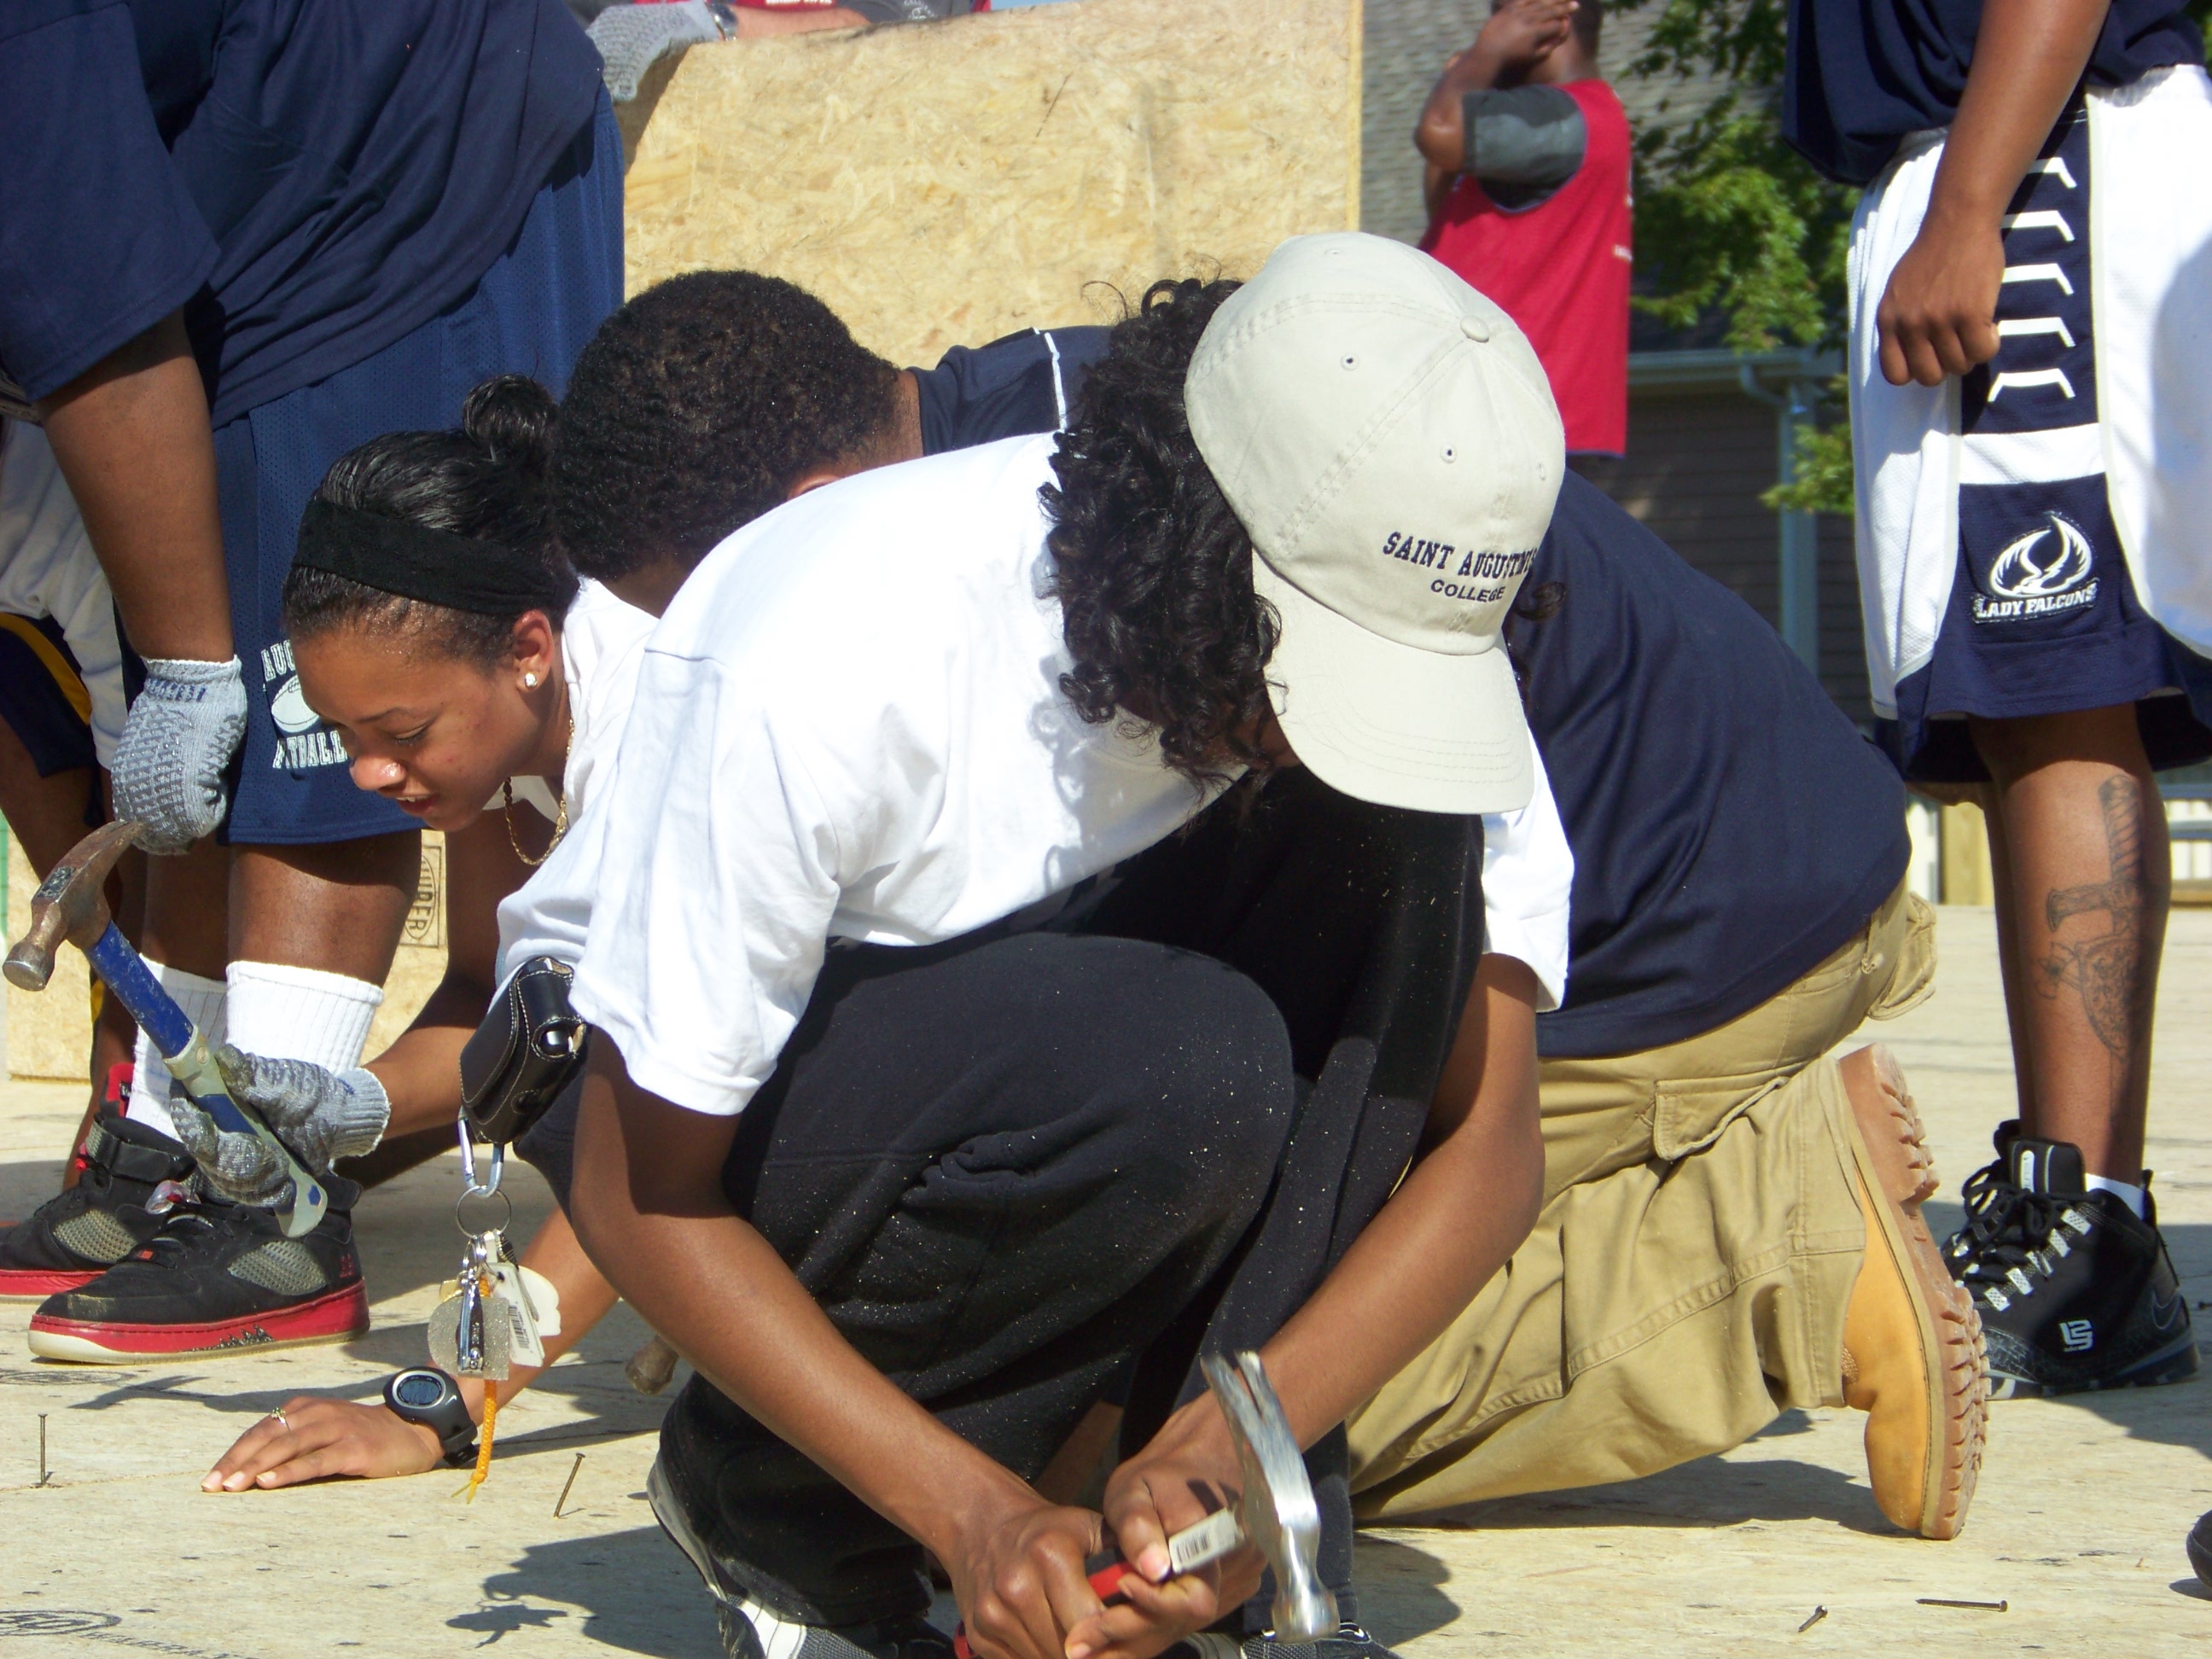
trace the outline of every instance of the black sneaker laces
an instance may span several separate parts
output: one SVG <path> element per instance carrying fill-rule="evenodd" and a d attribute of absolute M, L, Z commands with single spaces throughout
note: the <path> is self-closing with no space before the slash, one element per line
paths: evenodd
<path fill-rule="evenodd" d="M 2095 1222 L 2070 1198 L 2028 1190 L 1998 1178 L 1981 1192 L 1972 1191 L 1975 1182 L 1992 1172 L 1984 1170 L 1968 1182 L 1969 1218 L 1954 1247 L 1954 1255 L 1968 1255 L 1967 1265 L 1958 1279 L 1972 1298 L 1998 1312 L 2005 1312 L 2014 1302 L 2033 1296 L 2039 1284 L 2054 1277 L 2058 1261 L 2070 1254 L 2075 1243 L 2089 1237 Z"/>
<path fill-rule="evenodd" d="M 1984 1245 L 2001 1237 L 2012 1215 L 2014 1202 L 2023 1192 L 2007 1178 L 2007 1166 L 2002 1159 L 1986 1164 L 1967 1177 L 1960 1191 L 1966 1218 L 1948 1244 L 1947 1252 L 1954 1260 L 1972 1261 Z"/>

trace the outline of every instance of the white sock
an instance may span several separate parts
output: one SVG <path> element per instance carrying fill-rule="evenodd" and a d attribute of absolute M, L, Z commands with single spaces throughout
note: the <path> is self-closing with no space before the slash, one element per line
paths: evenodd
<path fill-rule="evenodd" d="M 2117 1196 L 2128 1205 L 2138 1218 L 2146 1218 L 2146 1194 L 2143 1187 L 2123 1183 L 2100 1176 L 2090 1175 L 2085 1178 L 2085 1186 L 2088 1190 L 2106 1192 Z"/>
<path fill-rule="evenodd" d="M 171 1082 L 167 1068 L 157 1048 L 142 1030 L 134 1047 L 132 1085 L 124 1115 L 173 1138 L 175 1129 L 167 1105 Z M 222 1040 L 228 988 L 223 981 L 212 980 L 147 959 L 148 969 L 211 1043 Z"/>
<path fill-rule="evenodd" d="M 241 1050 L 268 1057 L 305 1060 L 333 1072 L 358 1066 L 372 1018 L 384 998 L 381 988 L 346 975 L 275 963 L 240 961 L 228 966 L 228 1042 Z"/>

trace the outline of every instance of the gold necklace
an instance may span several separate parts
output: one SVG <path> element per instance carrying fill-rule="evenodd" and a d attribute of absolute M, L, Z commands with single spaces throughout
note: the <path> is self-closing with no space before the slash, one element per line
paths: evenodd
<path fill-rule="evenodd" d="M 557 803 L 557 809 L 551 837 L 544 852 L 533 859 L 524 849 L 517 835 L 512 815 L 514 802 L 511 778 L 502 781 L 503 816 L 511 845 L 518 858 L 527 866 L 534 868 L 543 865 L 560 842 L 567 830 L 569 823 L 564 787 Z M 569 716 L 568 738 L 564 746 L 562 774 L 564 781 L 567 762 L 573 749 L 574 723 L 572 710 Z"/>

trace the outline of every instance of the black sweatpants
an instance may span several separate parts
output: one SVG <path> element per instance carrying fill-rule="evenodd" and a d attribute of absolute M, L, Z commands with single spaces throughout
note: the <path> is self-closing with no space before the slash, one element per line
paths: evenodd
<path fill-rule="evenodd" d="M 1027 1478 L 1036 1474 L 1112 1376 L 1136 1361 L 1121 1444 L 1132 1451 L 1200 1387 L 1198 1353 L 1261 1346 L 1304 1303 L 1388 1198 L 1414 1154 L 1483 941 L 1480 821 L 1367 806 L 1296 772 L 1274 778 L 1259 801 L 1222 800 L 1193 830 L 1123 865 L 1079 937 L 1049 934 L 834 952 L 772 1082 L 746 1109 L 726 1176 L 731 1200 L 778 1249 L 854 1345 L 958 1433 Z M 664 1426 L 663 1463 L 697 1531 L 738 1581 L 779 1613 L 817 1623 L 884 1617 L 927 1605 L 918 1547 L 701 1379 L 681 1395 Z M 1320 1573 L 1355 1618 L 1346 1449 L 1340 1427 L 1308 1454 L 1323 1520 Z M 1266 1626 L 1266 1591 L 1245 1610 L 1248 1630 Z"/>
<path fill-rule="evenodd" d="M 1104 1389 L 1216 1279 L 1268 1195 L 1291 1123 L 1294 1089 L 1290 1042 L 1280 1012 L 1251 980 L 1214 959 L 1148 941 L 1036 933 L 917 949 L 835 950 L 773 1078 L 744 1110 L 723 1179 L 731 1202 L 777 1250 L 856 1349 L 955 1431 L 1024 1478 L 1035 1478 Z M 784 1616 L 835 1625 L 921 1610 L 930 1600 L 921 1548 L 704 1380 L 695 1377 L 673 1406 L 663 1429 L 662 1462 L 678 1499 L 728 1573 Z"/>

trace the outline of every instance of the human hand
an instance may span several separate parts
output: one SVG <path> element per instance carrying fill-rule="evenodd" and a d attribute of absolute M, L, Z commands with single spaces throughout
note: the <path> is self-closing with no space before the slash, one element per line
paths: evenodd
<path fill-rule="evenodd" d="M 1088 1510 L 1051 1505 L 1030 1494 L 969 1529 L 972 1540 L 941 1556 L 952 1581 L 969 1645 L 981 1659 L 1146 1659 L 1216 1618 L 1218 1576 L 1211 1567 L 1158 1585 L 1132 1574 L 1121 1579 L 1119 1606 L 1105 1608 L 1085 1576 L 1085 1560 L 1104 1549 L 1102 1517 Z"/>
<path fill-rule="evenodd" d="M 1994 316 L 2006 263 L 1999 223 L 1979 217 L 1953 217 L 1933 209 L 1893 272 L 1877 312 L 1881 372 L 1890 384 L 1934 387 L 1994 358 L 2001 343 Z"/>
<path fill-rule="evenodd" d="M 240 662 L 234 657 L 222 663 L 149 659 L 145 684 L 131 702 L 112 768 L 113 805 L 118 820 L 140 820 L 146 827 L 139 842 L 149 853 L 180 854 L 220 825 L 228 806 L 223 773 L 246 732 L 247 710 Z"/>
<path fill-rule="evenodd" d="M 675 3 L 612 6 L 601 12 L 590 26 L 587 34 L 603 58 L 603 78 L 612 102 L 634 100 L 644 76 L 662 55 L 695 45 L 716 42 L 724 38 L 722 28 L 706 0 L 675 0 Z"/>
<path fill-rule="evenodd" d="M 216 1063 L 233 1098 L 255 1113 L 311 1173 L 327 1176 L 336 1158 L 362 1154 L 377 1146 L 390 1114 L 389 1101 L 379 1080 L 364 1068 L 333 1073 L 308 1062 L 253 1055 L 226 1044 L 215 1049 Z M 222 1130 L 179 1090 L 168 1103 L 177 1136 L 193 1157 L 205 1179 L 223 1197 L 245 1205 L 268 1205 L 278 1201 L 289 1187 L 285 1167 L 273 1149 L 255 1135 Z"/>
<path fill-rule="evenodd" d="M 438 1467 L 445 1456 L 436 1435 L 426 1426 L 406 1423 L 383 1405 L 368 1405 L 301 1395 L 285 1402 L 280 1411 L 260 1419 L 231 1446 L 202 1482 L 202 1491 L 212 1493 L 274 1489 L 329 1477 L 381 1478 L 423 1473 Z"/>
<path fill-rule="evenodd" d="M 1472 50 L 1486 57 L 1498 73 L 1522 73 L 1530 70 L 1566 40 L 1576 9 L 1575 0 L 1501 0 L 1480 30 Z"/>
<path fill-rule="evenodd" d="M 1166 1642 L 1206 1626 L 1256 1593 L 1265 1565 L 1257 1551 L 1247 1546 L 1199 1571 L 1169 1578 L 1168 1538 L 1226 1505 L 1242 1483 L 1238 1461 L 1219 1407 L 1210 1392 L 1178 1410 L 1137 1455 L 1121 1463 L 1109 1480 L 1104 1498 L 1104 1522 L 1135 1571 L 1121 1583 L 1132 1606 L 1110 1609 L 1069 1632 L 1068 1659 L 1147 1659 Z"/>

